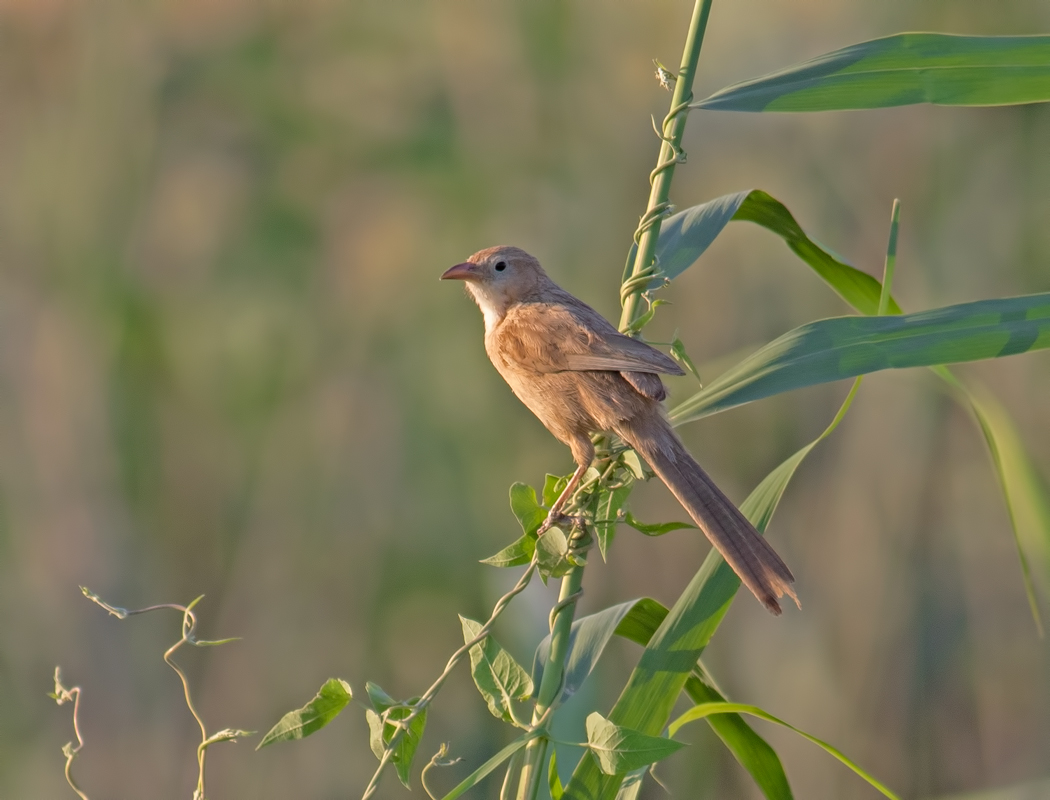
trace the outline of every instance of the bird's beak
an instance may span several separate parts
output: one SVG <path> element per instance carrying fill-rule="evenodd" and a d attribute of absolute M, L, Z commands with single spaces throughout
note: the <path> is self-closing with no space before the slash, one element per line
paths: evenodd
<path fill-rule="evenodd" d="M 474 280 L 477 276 L 477 265 L 471 262 L 466 262 L 457 264 L 445 271 L 441 276 L 442 280 L 454 279 L 461 280 Z"/>

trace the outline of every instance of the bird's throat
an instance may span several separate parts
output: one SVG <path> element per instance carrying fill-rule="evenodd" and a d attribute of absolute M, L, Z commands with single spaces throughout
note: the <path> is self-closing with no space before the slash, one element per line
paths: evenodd
<path fill-rule="evenodd" d="M 506 304 L 494 298 L 480 286 L 472 283 L 467 283 L 467 290 L 479 307 L 483 315 L 486 333 L 491 332 L 502 320 L 506 313 Z"/>

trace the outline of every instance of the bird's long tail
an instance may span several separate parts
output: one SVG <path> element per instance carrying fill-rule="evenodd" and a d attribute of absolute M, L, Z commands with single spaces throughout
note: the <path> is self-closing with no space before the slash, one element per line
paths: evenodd
<path fill-rule="evenodd" d="M 771 612 L 778 615 L 782 612 L 777 599 L 786 594 L 799 603 L 792 586 L 794 576 L 778 555 L 741 512 L 721 491 L 688 452 L 665 418 L 655 415 L 624 421 L 615 432 L 641 455 L 677 498 L 744 583 Z"/>

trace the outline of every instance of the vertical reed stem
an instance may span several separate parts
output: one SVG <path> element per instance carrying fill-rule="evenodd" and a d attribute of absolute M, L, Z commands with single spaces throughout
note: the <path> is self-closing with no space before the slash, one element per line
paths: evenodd
<path fill-rule="evenodd" d="M 634 261 L 625 277 L 625 285 L 633 279 L 640 279 L 653 262 L 662 219 L 669 206 L 669 193 L 676 165 L 682 156 L 681 143 L 686 124 L 689 103 L 692 99 L 692 88 L 700 52 L 713 0 L 696 0 L 683 53 L 682 61 L 672 95 L 670 110 L 662 125 L 662 143 L 657 167 L 651 174 L 651 190 L 647 210 L 635 235 L 638 247 Z M 639 300 L 645 284 L 636 286 L 622 297 L 623 307 L 619 328 L 624 331 L 639 314 Z"/>

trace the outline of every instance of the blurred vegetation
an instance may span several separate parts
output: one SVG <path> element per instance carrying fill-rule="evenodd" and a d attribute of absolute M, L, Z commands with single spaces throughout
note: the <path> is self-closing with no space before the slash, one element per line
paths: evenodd
<path fill-rule="evenodd" d="M 441 3 L 188 1 L 142 3 L 8 0 L 0 5 L 0 595 L 0 797 L 61 797 L 68 718 L 46 698 L 55 664 L 82 690 L 79 783 L 97 797 L 189 796 L 196 779 L 195 724 L 159 655 L 178 634 L 156 619 L 118 625 L 80 597 L 80 583 L 125 607 L 206 597 L 198 609 L 203 637 L 242 635 L 244 641 L 183 657 L 208 724 L 263 729 L 334 674 L 409 697 L 427 684 L 460 638 L 457 612 L 478 618 L 510 584 L 478 563 L 516 535 L 505 487 L 570 465 L 569 456 L 511 395 L 484 357 L 477 311 L 436 276 L 477 248 L 505 241 L 535 252 L 563 285 L 609 315 L 656 148 L 648 116 L 666 110 L 650 59 L 675 63 L 689 3 L 447 0 Z M 1050 653 L 1031 625 L 1005 512 L 977 431 L 923 371 L 872 376 L 839 432 L 804 465 L 771 529 L 772 540 L 795 570 L 805 610 L 772 620 L 755 603 L 736 606 L 705 658 L 726 690 L 834 743 L 907 796 L 925 797 L 1035 781 L 1050 762 Z M 672 196 L 682 206 L 755 185 L 787 202 L 807 231 L 858 266 L 878 272 L 891 198 L 904 200 L 896 294 L 910 309 L 1046 289 L 1050 270 L 1050 108 L 980 110 L 917 108 L 808 117 L 694 114 Z M 752 0 L 714 6 L 696 94 L 850 42 L 905 29 L 1008 34 L 1050 30 L 1050 9 L 1038 0 L 779 4 Z M 656 327 L 679 331 L 708 379 L 723 356 L 844 307 L 776 239 L 730 230 L 675 287 Z M 363 714 L 345 713 L 326 734 L 289 749 L 224 745 L 208 762 L 212 796 L 344 797 L 373 771 Z M 734 499 L 826 425 L 847 389 L 832 385 L 774 399 L 685 429 L 690 446 Z M 707 543 L 686 532 L 651 541 L 621 533 L 609 564 L 589 569 L 583 612 L 644 593 L 671 603 L 702 559 Z M 1050 473 L 1050 358 L 1045 352 L 959 370 L 995 388 L 1045 475 Z M 422 747 L 429 754 L 444 740 L 476 763 L 499 747 L 498 729 L 463 672 L 442 693 Z M 750 797 L 756 791 L 738 767 L 699 725 L 691 751 L 657 770 L 684 797 Z M 768 728 L 799 797 L 869 797 L 872 790 L 789 734 Z M 533 586 L 499 637 L 524 662 L 545 626 L 549 597 Z M 608 706 L 632 662 L 620 644 L 588 701 Z M 635 493 L 640 517 L 680 516 L 670 495 L 655 485 Z"/>

